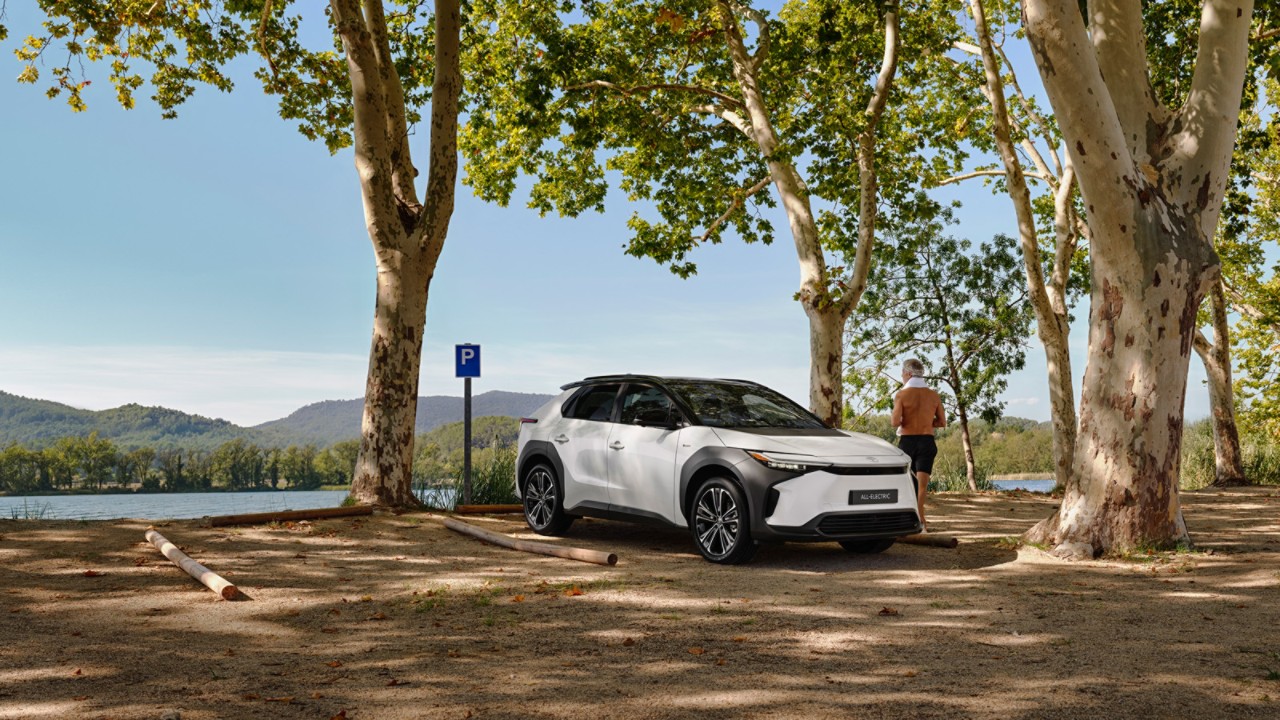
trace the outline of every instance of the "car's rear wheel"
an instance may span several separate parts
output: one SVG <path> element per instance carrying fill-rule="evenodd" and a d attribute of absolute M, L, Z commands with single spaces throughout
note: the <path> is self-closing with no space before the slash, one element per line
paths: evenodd
<path fill-rule="evenodd" d="M 539 534 L 554 536 L 564 534 L 575 519 L 564 512 L 562 491 L 554 470 L 546 463 L 537 463 L 526 473 L 523 489 L 523 504 L 526 521 L 530 528 Z"/>
<path fill-rule="evenodd" d="M 724 478 L 712 478 L 703 483 L 696 492 L 693 500 L 690 526 L 695 543 L 702 556 L 709 561 L 720 564 L 740 564 L 748 562 L 754 555 L 758 545 L 751 536 L 748 506 L 744 495 L 736 484 Z"/>
<path fill-rule="evenodd" d="M 871 554 L 883 552 L 896 543 L 894 538 L 887 539 L 865 540 L 853 540 L 839 541 L 839 544 L 848 552 L 859 554 Z"/>

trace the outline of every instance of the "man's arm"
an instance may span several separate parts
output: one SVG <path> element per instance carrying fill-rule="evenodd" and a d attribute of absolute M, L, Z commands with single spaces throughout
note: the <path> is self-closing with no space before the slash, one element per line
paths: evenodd
<path fill-rule="evenodd" d="M 937 402 L 933 421 L 933 428 L 942 428 L 946 426 L 945 413 L 940 397 Z"/>
<path fill-rule="evenodd" d="M 897 428 L 901 426 L 903 422 L 903 416 L 901 398 L 901 392 L 895 395 L 893 408 L 891 414 L 891 423 L 892 427 Z"/>

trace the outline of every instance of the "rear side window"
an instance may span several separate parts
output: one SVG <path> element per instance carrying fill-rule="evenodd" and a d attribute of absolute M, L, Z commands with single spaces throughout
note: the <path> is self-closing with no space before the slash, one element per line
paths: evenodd
<path fill-rule="evenodd" d="M 614 404 L 620 385 L 615 384 L 590 387 L 579 393 L 565 415 L 566 418 L 597 421 L 609 421 L 612 415 Z"/>

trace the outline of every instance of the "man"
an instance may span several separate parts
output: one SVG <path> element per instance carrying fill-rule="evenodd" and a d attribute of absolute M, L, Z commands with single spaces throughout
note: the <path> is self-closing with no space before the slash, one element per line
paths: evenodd
<path fill-rule="evenodd" d="M 927 386 L 923 378 L 924 366 L 920 360 L 912 358 L 904 362 L 902 373 L 904 387 L 896 394 L 891 419 L 893 426 L 898 429 L 900 449 L 911 458 L 911 469 L 916 479 L 918 487 L 917 497 L 920 520 L 925 525 L 925 496 L 937 450 L 933 429 L 945 427 L 945 416 L 939 394 Z"/>

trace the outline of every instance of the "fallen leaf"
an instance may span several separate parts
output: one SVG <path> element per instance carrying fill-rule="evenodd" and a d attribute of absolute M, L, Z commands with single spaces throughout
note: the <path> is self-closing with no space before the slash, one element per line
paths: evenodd
<path fill-rule="evenodd" d="M 622 646 L 630 647 L 635 645 L 635 639 L 628 637 L 624 639 Z"/>
<path fill-rule="evenodd" d="M 726 664 L 726 660 L 723 658 L 718 658 L 716 662 L 717 667 L 718 666 L 723 666 Z"/>
<path fill-rule="evenodd" d="M 78 668 L 77 667 L 72 674 L 74 676 L 82 676 L 83 674 L 82 670 Z"/>
<path fill-rule="evenodd" d="M 370 620 L 382 620 L 386 619 L 386 614 L 382 612 L 378 612 L 368 618 Z"/>
<path fill-rule="evenodd" d="M 242 695 L 242 699 L 247 700 L 255 700 L 260 699 L 261 696 L 255 693 L 246 693 Z"/>
<path fill-rule="evenodd" d="M 92 570 L 87 570 L 83 572 L 83 577 L 98 577 L 103 575 L 103 573 L 98 571 Z"/>
<path fill-rule="evenodd" d="M 313 692 L 310 697 L 313 699 L 321 699 L 325 697 L 323 693 L 317 692 Z"/>
<path fill-rule="evenodd" d="M 565 596 L 578 596 L 583 595 L 583 591 L 576 585 L 571 588 L 565 591 Z"/>
<path fill-rule="evenodd" d="M 327 665 L 332 668 L 342 667 L 343 663 L 340 661 L 334 660 L 336 661 L 330 661 Z"/>
<path fill-rule="evenodd" d="M 330 720 L 347 720 L 346 710 L 344 709 L 339 712 L 331 717 Z"/>
<path fill-rule="evenodd" d="M 741 643 L 746 641 L 748 637 L 744 636 L 735 636 L 731 641 Z"/>
<path fill-rule="evenodd" d="M 699 656 L 705 654 L 705 650 L 701 647 L 696 647 L 696 646 L 688 649 L 689 654 L 695 655 Z"/>
<path fill-rule="evenodd" d="M 137 557 L 134 561 L 135 566 L 145 566 L 148 562 L 148 558 L 144 557 Z"/>
<path fill-rule="evenodd" d="M 407 684 L 407 681 L 402 681 L 398 679 L 392 679 L 386 683 L 386 686 L 391 687 Z"/>
<path fill-rule="evenodd" d="M 917 672 L 913 670 L 909 670 L 903 673 L 904 677 L 913 678 L 917 676 Z"/>
<path fill-rule="evenodd" d="M 456 650 L 448 650 L 448 657 L 457 658 L 461 656 L 460 652 Z"/>
<path fill-rule="evenodd" d="M 878 614 L 882 616 L 896 616 L 901 615 L 899 611 L 893 608 L 887 607 L 883 607 Z"/>
<path fill-rule="evenodd" d="M 525 598 L 523 594 L 518 594 L 520 595 L 516 595 L 512 598 L 512 602 L 519 603 L 524 602 Z"/>
<path fill-rule="evenodd" d="M 360 602 L 371 602 L 373 601 L 373 597 L 369 595 L 365 595 L 360 598 Z"/>
<path fill-rule="evenodd" d="M 230 657 L 234 657 L 235 653 L 233 649 L 229 648 L 224 651 L 224 656 Z"/>
<path fill-rule="evenodd" d="M 321 633 L 334 634 L 338 633 L 338 629 L 331 627 L 325 627 L 321 628 Z"/>
<path fill-rule="evenodd" d="M 72 698 L 75 701 L 84 701 L 89 699 L 89 696 L 76 696 Z"/>

